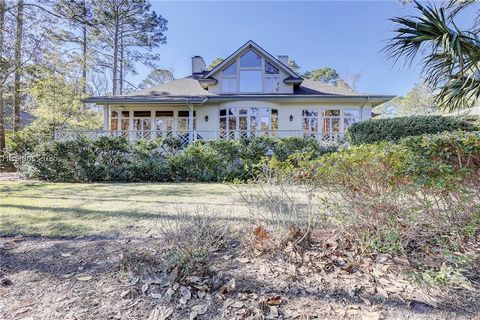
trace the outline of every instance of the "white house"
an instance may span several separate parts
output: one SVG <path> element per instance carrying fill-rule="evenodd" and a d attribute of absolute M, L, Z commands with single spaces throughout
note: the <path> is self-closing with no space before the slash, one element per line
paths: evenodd
<path fill-rule="evenodd" d="M 345 88 L 341 88 L 302 78 L 288 67 L 288 56 L 284 55 L 274 57 L 253 41 L 248 41 L 212 70 L 207 70 L 204 60 L 199 56 L 192 57 L 192 75 L 141 91 L 118 96 L 104 96 L 87 98 L 85 102 L 101 105 L 104 109 L 104 128 L 100 131 L 82 132 L 56 131 L 57 140 L 74 138 L 81 134 L 94 138 L 101 135 L 122 135 L 132 139 L 174 136 L 182 138 L 186 143 L 200 139 L 234 139 L 264 135 L 281 137 L 296 136 L 312 136 L 324 142 L 334 142 L 341 138 L 347 127 L 353 123 L 371 118 L 371 108 L 394 98 L 389 95 L 360 94 Z"/>

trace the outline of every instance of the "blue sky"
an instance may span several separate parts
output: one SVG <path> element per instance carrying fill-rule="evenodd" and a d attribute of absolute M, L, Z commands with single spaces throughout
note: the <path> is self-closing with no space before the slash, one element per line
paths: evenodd
<path fill-rule="evenodd" d="M 176 78 L 187 76 L 191 71 L 191 56 L 201 55 L 208 64 L 217 57 L 226 57 L 250 39 L 256 42 L 273 55 L 287 54 L 301 66 L 303 71 L 326 66 L 335 68 L 341 75 L 348 76 L 355 74 L 361 75 L 356 87 L 360 92 L 405 95 L 420 78 L 420 68 L 416 66 L 402 69 L 400 65 L 396 66 L 381 52 L 391 34 L 392 24 L 388 19 L 397 16 L 404 16 L 413 12 L 410 4 L 403 5 L 395 1 L 367 1 L 267 2 L 216 2 L 152 1 L 152 9 L 168 19 L 167 44 L 156 49 L 161 56 L 158 66 L 173 70 Z M 150 71 L 144 67 L 139 67 L 139 75 L 134 78 L 138 82 Z"/>

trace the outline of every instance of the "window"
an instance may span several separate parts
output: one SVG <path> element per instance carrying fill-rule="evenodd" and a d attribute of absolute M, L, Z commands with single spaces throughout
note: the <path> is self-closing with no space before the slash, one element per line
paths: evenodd
<path fill-rule="evenodd" d="M 264 91 L 270 93 L 274 93 L 279 92 L 280 88 L 280 80 L 279 69 L 277 68 L 267 61 L 265 61 L 265 86 Z"/>
<path fill-rule="evenodd" d="M 325 134 L 336 133 L 340 133 L 340 121 L 341 119 L 340 114 L 340 110 L 324 110 L 323 115 L 323 133 Z"/>
<path fill-rule="evenodd" d="M 316 110 L 303 110 L 302 113 L 302 117 L 303 129 L 304 133 L 317 133 L 318 131 L 318 111 Z"/>
<path fill-rule="evenodd" d="M 233 93 L 238 92 L 238 86 L 237 88 L 238 83 L 237 74 L 237 61 L 236 61 L 230 65 L 223 70 L 222 73 L 222 78 L 221 82 L 222 86 L 222 91 L 225 93 Z"/>
<path fill-rule="evenodd" d="M 252 51 L 249 51 L 240 57 L 240 67 L 243 68 L 260 68 L 262 63 L 262 58 L 257 54 Z"/>
<path fill-rule="evenodd" d="M 265 61 L 265 74 L 268 75 L 278 75 L 280 70 L 267 61 Z"/>
<path fill-rule="evenodd" d="M 189 111 L 178 111 L 177 126 L 177 130 L 181 132 L 184 131 L 188 131 L 189 129 Z M 193 130 L 196 130 L 196 111 L 193 111 Z"/>
<path fill-rule="evenodd" d="M 151 117 L 153 112 L 149 111 L 134 111 L 133 114 L 133 122 L 135 133 L 138 139 L 139 138 L 151 138 L 152 121 Z"/>
<path fill-rule="evenodd" d="M 158 117 L 173 117 L 173 111 L 156 111 L 155 116 Z"/>
<path fill-rule="evenodd" d="M 250 50 L 245 53 L 237 60 L 221 71 L 223 72 L 220 81 L 223 93 L 258 93 L 262 92 L 271 93 L 276 93 L 280 92 L 280 70 L 270 62 L 264 59 L 254 51 Z"/>
<path fill-rule="evenodd" d="M 278 130 L 278 109 L 248 107 L 228 107 L 230 108 L 220 109 L 219 113 L 220 119 L 219 125 L 222 138 L 233 139 L 253 136 L 274 134 L 276 130 Z"/>
<path fill-rule="evenodd" d="M 129 129 L 129 111 L 115 111 L 115 110 L 111 112 L 111 118 L 110 129 L 113 130 L 117 130 L 128 131 Z"/>
<path fill-rule="evenodd" d="M 134 117 L 151 117 L 151 111 L 134 111 Z"/>
<path fill-rule="evenodd" d="M 237 62 L 235 61 L 223 70 L 222 73 L 224 75 L 235 75 L 236 77 L 237 71 Z"/>
<path fill-rule="evenodd" d="M 243 93 L 255 93 L 262 92 L 262 83 L 263 79 L 262 64 L 262 59 L 259 55 L 252 51 L 249 51 L 240 57 L 239 85 L 239 91 Z"/>
<path fill-rule="evenodd" d="M 240 92 L 244 93 L 248 93 L 261 92 L 262 90 L 262 74 L 261 70 L 241 70 L 240 73 Z"/>
<path fill-rule="evenodd" d="M 122 114 L 121 123 L 121 130 L 124 131 L 128 131 L 129 129 L 129 116 L 130 112 L 128 111 L 122 111 L 121 114 Z"/>
<path fill-rule="evenodd" d="M 360 121 L 360 110 L 356 109 L 345 109 L 344 112 L 344 127 L 345 129 L 351 125 Z"/>
<path fill-rule="evenodd" d="M 110 130 L 118 130 L 118 111 L 111 111 L 110 128 Z"/>

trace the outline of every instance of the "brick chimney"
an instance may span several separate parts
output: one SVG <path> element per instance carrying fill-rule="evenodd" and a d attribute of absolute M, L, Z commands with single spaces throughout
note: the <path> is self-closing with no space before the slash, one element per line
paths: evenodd
<path fill-rule="evenodd" d="M 193 57 L 192 58 L 192 74 L 199 73 L 203 72 L 206 68 L 206 65 L 202 57 L 200 56 L 195 56 Z"/>

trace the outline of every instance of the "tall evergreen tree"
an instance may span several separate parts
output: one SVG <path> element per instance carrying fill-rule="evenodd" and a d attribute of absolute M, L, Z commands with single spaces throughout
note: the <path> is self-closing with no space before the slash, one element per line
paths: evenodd
<path fill-rule="evenodd" d="M 19 0 L 17 4 L 16 29 L 15 52 L 15 64 L 14 87 L 14 99 L 13 103 L 14 115 L 14 123 L 13 127 L 14 133 L 20 129 L 20 106 L 21 102 L 20 89 L 21 84 L 22 64 L 22 50 L 23 34 L 24 12 L 24 0 Z"/>
<path fill-rule="evenodd" d="M 4 40 L 5 22 L 6 4 L 5 0 L 0 0 L 0 151 L 4 151 L 6 143 L 5 138 L 5 124 L 4 120 L 5 116 L 4 107 L 4 77 L 6 68 L 5 66 L 6 62 L 3 55 L 4 53 Z"/>
<path fill-rule="evenodd" d="M 95 3 L 94 14 L 95 12 L 95 22 L 100 26 L 97 30 L 98 42 L 107 45 L 105 54 L 106 58 L 104 66 L 112 69 L 112 91 L 113 95 L 122 94 L 125 80 L 125 74 L 127 70 L 133 70 L 133 62 L 139 62 L 152 65 L 152 62 L 159 58 L 158 54 L 152 53 L 152 50 L 162 44 L 166 43 L 166 38 L 165 34 L 167 22 L 162 16 L 151 10 L 151 4 L 146 0 L 100 0 Z"/>

